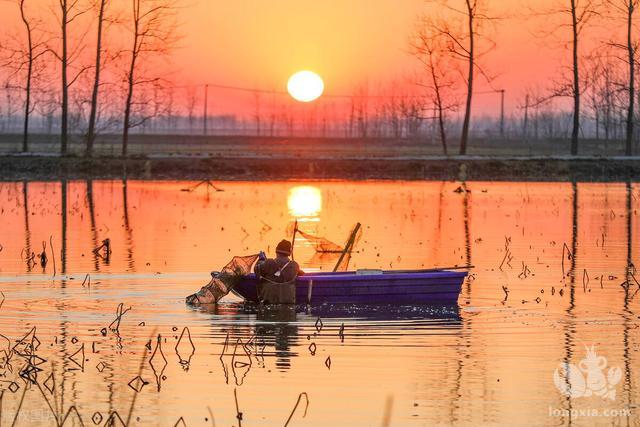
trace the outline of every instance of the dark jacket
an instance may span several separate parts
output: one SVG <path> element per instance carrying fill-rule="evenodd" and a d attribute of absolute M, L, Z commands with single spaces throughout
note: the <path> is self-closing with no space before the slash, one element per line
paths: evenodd
<path fill-rule="evenodd" d="M 269 282 L 282 283 L 286 283 L 294 281 L 297 276 L 305 274 L 301 270 L 298 263 L 285 256 L 279 255 L 274 259 L 268 259 L 264 261 L 258 261 L 254 269 L 257 276 L 264 279 Z M 276 274 L 280 271 L 279 275 Z"/>

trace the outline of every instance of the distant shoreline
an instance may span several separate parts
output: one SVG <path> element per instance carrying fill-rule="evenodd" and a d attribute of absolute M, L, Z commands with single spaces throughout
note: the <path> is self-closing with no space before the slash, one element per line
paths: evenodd
<path fill-rule="evenodd" d="M 578 181 L 601 182 L 640 180 L 640 157 L 627 158 L 617 157 L 604 158 L 594 157 L 584 157 L 570 158 L 558 156 L 544 157 L 506 157 L 458 156 L 446 158 L 441 156 L 370 158 L 363 157 L 334 159 L 326 157 L 300 156 L 219 156 L 215 157 L 197 156 L 172 156 L 168 155 L 142 156 L 124 159 L 116 157 L 85 158 L 81 157 L 60 157 L 48 155 L 0 155 L 0 181 L 38 180 L 47 181 L 101 179 L 184 180 L 313 180 L 339 179 L 360 180 L 464 180 L 475 181 L 486 180 L 509 181 Z"/>

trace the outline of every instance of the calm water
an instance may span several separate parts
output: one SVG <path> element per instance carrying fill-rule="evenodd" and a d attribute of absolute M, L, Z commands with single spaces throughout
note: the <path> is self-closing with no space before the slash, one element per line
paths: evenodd
<path fill-rule="evenodd" d="M 476 182 L 465 184 L 450 182 L 221 182 L 213 187 L 192 182 L 76 181 L 63 183 L 20 182 L 0 184 L 0 288 L 5 298 L 0 310 L 0 425 L 57 425 L 68 415 L 65 425 L 105 425 L 111 416 L 116 425 L 284 425 L 300 399 L 289 426 L 550 425 L 640 425 L 639 389 L 640 299 L 634 266 L 640 254 L 640 184 Z M 351 268 L 403 269 L 474 264 L 456 307 L 323 307 L 255 311 L 231 296 L 213 310 L 186 307 L 183 299 L 208 281 L 209 271 L 221 268 L 234 255 L 249 255 L 263 249 L 271 253 L 275 244 L 290 233 L 296 220 L 304 230 L 343 245 L 356 221 L 363 224 L 363 233 L 351 260 Z M 586 390 L 571 382 L 579 396 L 568 398 L 555 387 L 554 372 L 562 361 L 586 367 L 586 346 L 593 346 L 607 364 L 585 370 Z M 317 254 L 305 239 L 297 238 L 295 256 L 306 271 L 331 269 L 338 257 Z M 113 244 L 109 260 L 92 252 L 107 237 Z M 584 391 L 615 393 L 614 399 L 582 395 Z M 45 246 L 48 257 L 46 268 L 36 258 Z"/>

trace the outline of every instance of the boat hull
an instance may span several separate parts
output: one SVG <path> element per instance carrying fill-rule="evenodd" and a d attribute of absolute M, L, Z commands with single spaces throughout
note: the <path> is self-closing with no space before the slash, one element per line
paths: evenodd
<path fill-rule="evenodd" d="M 426 272 L 384 272 L 384 274 L 362 275 L 354 272 L 338 273 L 317 273 L 300 276 L 296 281 L 296 303 L 301 304 L 408 304 L 456 304 L 461 291 L 462 285 L 467 273 L 442 270 Z M 242 281 L 234 287 L 233 292 L 247 301 L 252 302 L 257 302 L 257 289 L 258 279 L 252 274 L 244 277 Z"/>

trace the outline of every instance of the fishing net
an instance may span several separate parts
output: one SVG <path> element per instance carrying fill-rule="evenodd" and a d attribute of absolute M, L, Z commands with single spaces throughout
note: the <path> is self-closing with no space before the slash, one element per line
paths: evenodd
<path fill-rule="evenodd" d="M 338 245 L 323 237 L 313 235 L 296 228 L 296 232 L 310 243 L 320 258 L 313 258 L 317 261 L 311 263 L 321 263 L 330 262 L 324 257 L 340 257 L 334 267 L 334 271 L 347 271 L 348 269 L 352 254 L 362 235 L 362 229 L 359 223 L 350 232 L 344 247 Z"/>
<path fill-rule="evenodd" d="M 212 278 L 210 282 L 196 293 L 188 296 L 186 299 L 186 304 L 215 304 L 223 297 L 229 293 L 233 288 L 243 277 L 251 272 L 251 268 L 258 258 L 258 255 L 251 255 L 249 256 L 236 256 L 219 272 L 211 272 Z"/>
<path fill-rule="evenodd" d="M 299 234 L 306 240 L 311 244 L 316 252 L 323 253 L 343 253 L 344 248 L 338 245 L 323 237 L 317 237 L 298 229 L 297 232 Z"/>
<path fill-rule="evenodd" d="M 348 271 L 349 265 L 355 246 L 359 243 L 362 233 L 362 229 L 360 224 L 358 223 L 352 230 L 347 241 L 345 245 L 344 253 L 342 254 L 334 268 L 334 271 Z"/>

